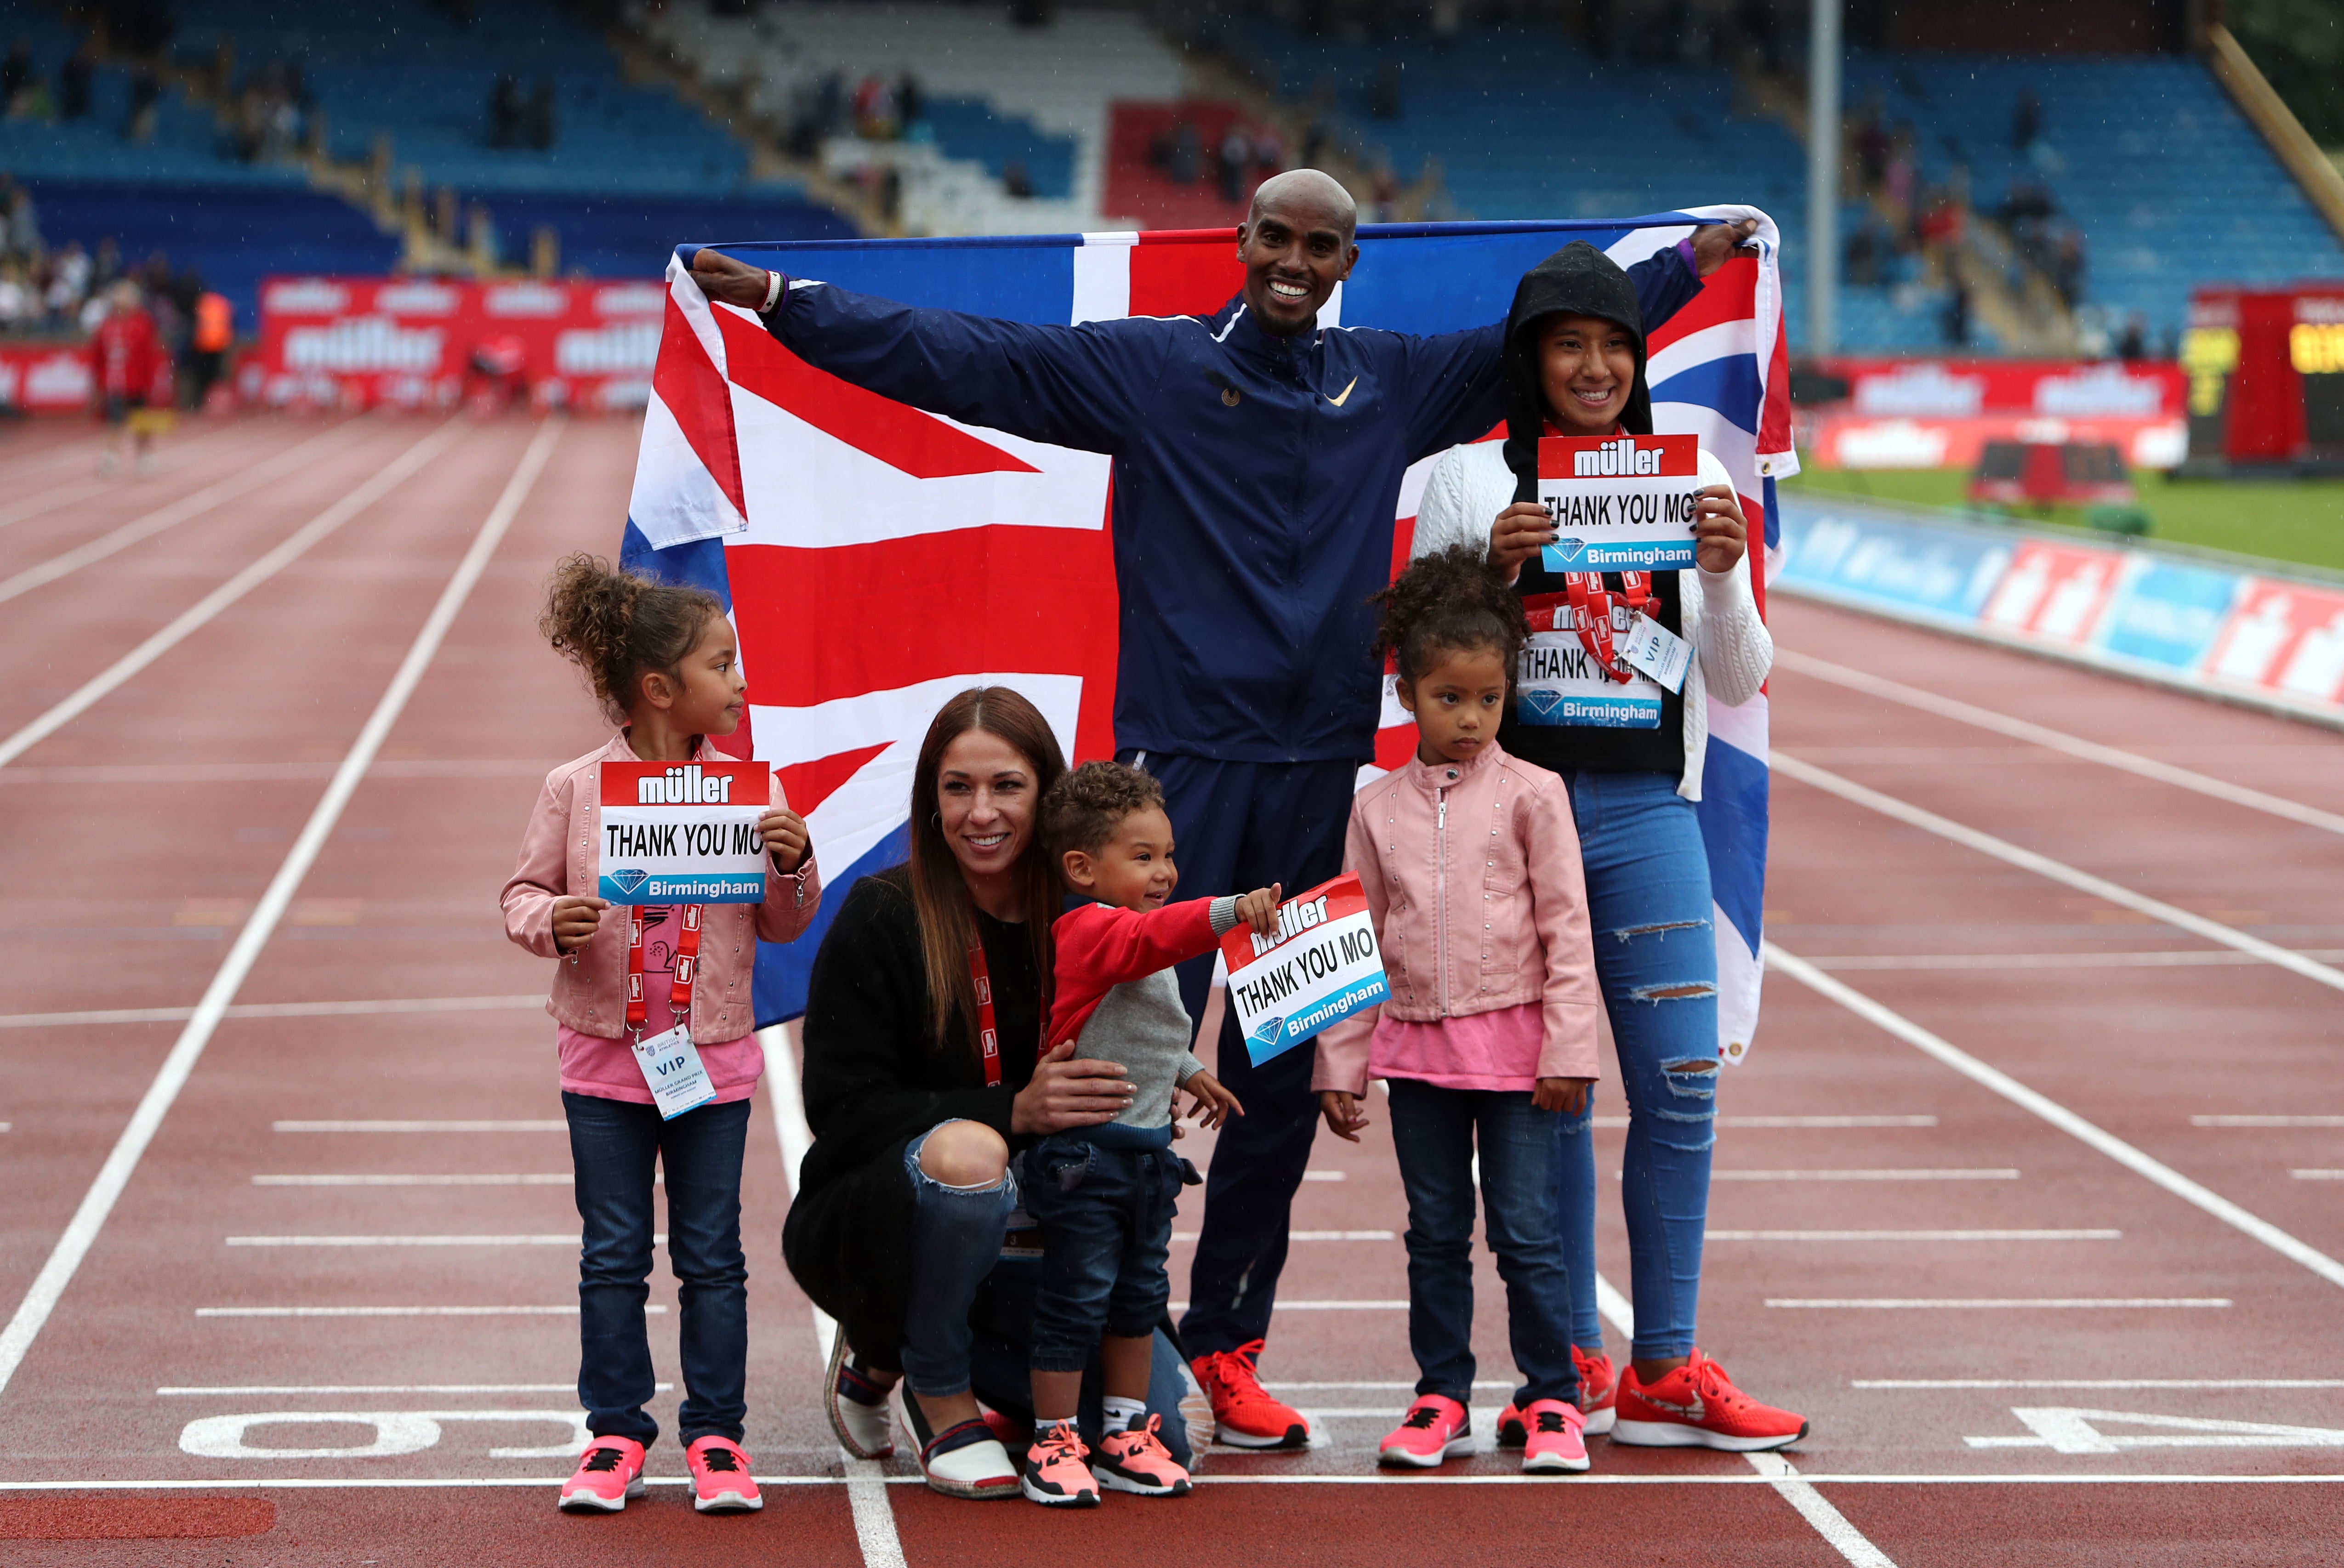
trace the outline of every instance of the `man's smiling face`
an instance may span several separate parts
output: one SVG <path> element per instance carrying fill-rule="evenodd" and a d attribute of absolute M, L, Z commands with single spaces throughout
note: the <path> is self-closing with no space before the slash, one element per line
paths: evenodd
<path fill-rule="evenodd" d="M 1308 329 L 1338 284 L 1348 277 L 1359 254 L 1354 240 L 1357 216 L 1350 197 L 1337 181 L 1314 170 L 1294 170 L 1264 182 L 1257 192 L 1248 220 L 1238 230 L 1238 257 L 1245 268 L 1244 298 L 1263 330 L 1274 336 L 1290 336 Z"/>

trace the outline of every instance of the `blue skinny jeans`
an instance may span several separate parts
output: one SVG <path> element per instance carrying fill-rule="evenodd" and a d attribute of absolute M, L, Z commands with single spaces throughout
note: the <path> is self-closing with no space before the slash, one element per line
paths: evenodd
<path fill-rule="evenodd" d="M 1685 1355 L 1693 1346 L 1712 1157 L 1718 1056 L 1717 973 L 1709 867 L 1693 804 L 1676 794 L 1677 778 L 1659 772 L 1565 773 L 1581 841 L 1596 968 L 1617 1051 L 1630 1120 L 1622 1168 L 1622 1199 L 1629 1238 L 1634 1358 L 1654 1360 Z M 1572 1341 L 1592 1354 L 1603 1345 L 1595 1288 L 1596 1171 L 1591 1131 L 1597 1094 L 1590 1092 L 1585 1115 L 1562 1124 L 1558 1197 L 1571 1288 Z"/>

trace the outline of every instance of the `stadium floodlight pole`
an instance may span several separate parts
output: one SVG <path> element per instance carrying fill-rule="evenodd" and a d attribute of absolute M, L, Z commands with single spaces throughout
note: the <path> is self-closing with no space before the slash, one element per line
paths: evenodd
<path fill-rule="evenodd" d="M 1835 318 L 1837 286 L 1837 212 L 1842 159 L 1842 0 L 1812 0 L 1809 78 L 1808 256 L 1808 351 L 1817 355 L 1832 353 L 1836 348 Z"/>

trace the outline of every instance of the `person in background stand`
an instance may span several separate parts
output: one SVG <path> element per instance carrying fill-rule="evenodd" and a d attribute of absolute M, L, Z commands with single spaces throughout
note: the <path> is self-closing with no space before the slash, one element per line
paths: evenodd
<path fill-rule="evenodd" d="M 1381 712 L 1369 598 L 1388 583 L 1398 492 L 1408 463 L 1486 432 L 1503 412 L 1503 323 L 1430 338 L 1371 329 L 1322 329 L 1318 315 L 1359 259 L 1353 197 L 1325 173 L 1299 168 L 1263 182 L 1236 235 L 1242 288 L 1209 316 L 1131 317 L 1058 328 L 904 306 L 698 250 L 693 278 L 707 296 L 758 312 L 773 338 L 810 364 L 876 393 L 946 417 L 1113 458 L 1113 532 L 1120 607 L 1115 724 L 1118 759 L 1159 779 L 1189 876 L 1209 886 L 1309 888 L 1340 870 L 1344 822 Z M 1216 1070 L 1249 1113 L 1219 1135 L 1180 1335 L 1225 1442 L 1257 1448 L 1303 1446 L 1304 1418 L 1262 1389 L 1256 1373 L 1287 1249 L 1288 1215 L 1318 1122 L 1308 1052 L 1252 1067 L 1229 1015 L 1221 1027 Z M 1744 223 L 1708 225 L 1629 271 L 1646 319 L 1666 321 L 1755 228 Z M 1181 967 L 1183 1004 L 1201 1019 L 1212 973 L 1209 956 Z"/>

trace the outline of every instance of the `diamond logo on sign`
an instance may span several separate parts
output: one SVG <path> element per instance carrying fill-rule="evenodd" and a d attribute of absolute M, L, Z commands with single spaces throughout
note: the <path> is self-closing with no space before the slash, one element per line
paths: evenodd
<path fill-rule="evenodd" d="M 1277 1045 L 1285 1028 L 1286 1021 L 1284 1016 L 1268 1017 L 1248 1037 L 1258 1046 L 1266 1048 Z"/>
<path fill-rule="evenodd" d="M 1560 539 L 1544 548 L 1542 552 L 1543 563 L 1551 569 L 1571 570 L 1576 568 L 1586 549 L 1585 542 L 1576 538 Z"/>
<path fill-rule="evenodd" d="M 648 871 L 633 866 L 611 872 L 610 879 L 622 893 L 631 895 L 641 890 L 649 876 Z"/>
<path fill-rule="evenodd" d="M 1520 700 L 1541 716 L 1551 713 L 1563 703 L 1563 693 L 1549 689 L 1523 689 L 1520 693 Z"/>

